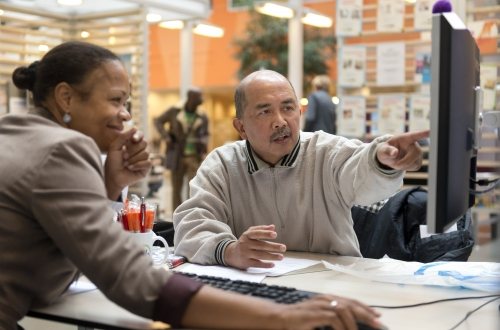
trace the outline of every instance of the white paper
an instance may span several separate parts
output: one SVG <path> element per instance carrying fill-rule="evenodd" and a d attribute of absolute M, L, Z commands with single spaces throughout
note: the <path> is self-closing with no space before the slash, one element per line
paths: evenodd
<path fill-rule="evenodd" d="M 361 34 L 362 28 L 362 8 L 363 4 L 362 0 L 337 0 L 337 8 L 338 8 L 336 16 L 336 36 L 356 36 Z"/>
<path fill-rule="evenodd" d="M 430 95 L 425 95 L 415 94 L 411 96 L 410 104 L 409 121 L 409 132 L 413 131 L 426 130 L 430 129 L 430 123 L 429 119 L 430 109 Z"/>
<path fill-rule="evenodd" d="M 481 86 L 483 94 L 483 110 L 495 110 L 496 102 L 496 88 L 498 76 L 498 70 L 496 65 L 482 64 L 480 68 L 480 78 Z"/>
<path fill-rule="evenodd" d="M 404 22 L 405 2 L 401 0 L 379 0 L 377 6 L 377 19 L 376 28 L 377 32 L 399 32 L 403 30 Z"/>
<path fill-rule="evenodd" d="M 66 294 L 74 294 L 86 292 L 94 290 L 98 289 L 97 288 L 92 282 L 85 280 L 78 280 L 74 282 L 70 285 L 70 286 L 66 292 Z"/>
<path fill-rule="evenodd" d="M 278 276 L 295 271 L 304 269 L 311 266 L 322 263 L 320 262 L 322 261 L 305 259 L 285 257 L 282 261 L 272 261 L 275 265 L 274 267 L 269 269 L 265 268 L 250 268 L 245 271 L 223 266 L 206 266 L 194 264 L 189 264 L 182 268 L 181 272 L 192 273 L 202 275 L 214 276 L 228 278 L 232 280 L 241 280 L 253 282 L 262 282 L 266 276 Z"/>
<path fill-rule="evenodd" d="M 394 43 L 382 43 L 377 45 L 377 65 L 376 63 L 377 71 L 377 85 L 382 86 L 386 86 L 403 85 L 405 82 L 405 44 L 400 42 Z"/>
<path fill-rule="evenodd" d="M 351 137 L 363 137 L 366 133 L 365 129 L 366 123 L 366 101 L 364 97 L 356 96 L 346 96 L 341 98 L 339 106 L 337 109 L 337 121 L 338 129 L 337 134 L 342 136 Z"/>
<path fill-rule="evenodd" d="M 296 258 L 284 257 L 284 259 L 280 261 L 273 261 L 275 265 L 274 267 L 269 269 L 265 268 L 255 268 L 251 267 L 247 269 L 247 272 L 253 274 L 264 274 L 267 276 L 279 276 L 295 271 L 303 269 L 321 263 L 321 261 L 317 260 L 302 259 Z"/>
<path fill-rule="evenodd" d="M 405 133 L 406 103 L 405 94 L 389 94 L 378 96 L 378 106 L 376 120 L 371 119 L 375 123 L 376 121 L 376 126 L 372 126 L 373 131 L 372 133 L 376 135 Z"/>
<path fill-rule="evenodd" d="M 414 6 L 414 30 L 430 30 L 432 27 L 432 6 L 435 0 L 417 0 Z"/>
<path fill-rule="evenodd" d="M 350 265 L 332 264 L 323 260 L 323 264 L 329 269 L 361 278 L 380 282 L 415 285 L 431 285 L 453 287 L 462 287 L 475 290 L 490 292 L 500 292 L 500 263 L 488 262 L 434 262 L 430 263 L 410 262 L 392 259 L 387 257 L 380 259 L 363 259 Z"/>
<path fill-rule="evenodd" d="M 341 48 L 340 62 L 339 85 L 345 87 L 360 87 L 364 85 L 365 81 L 366 55 L 366 47 L 362 46 L 345 46 Z"/>

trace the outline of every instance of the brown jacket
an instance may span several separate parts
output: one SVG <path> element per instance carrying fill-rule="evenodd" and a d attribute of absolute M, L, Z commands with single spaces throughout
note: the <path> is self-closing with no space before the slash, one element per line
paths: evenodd
<path fill-rule="evenodd" d="M 81 271 L 111 300 L 134 313 L 146 317 L 174 323 L 179 322 L 189 299 L 182 299 L 191 296 L 196 289 L 180 275 L 175 275 L 163 269 L 154 268 L 150 258 L 143 254 L 141 247 L 129 238 L 120 225 L 112 221 L 112 214 L 103 181 L 103 170 L 97 145 L 88 137 L 73 130 L 63 128 L 51 120 L 35 114 L 23 115 L 8 115 L 0 118 L 0 253 L 0 329 L 16 329 L 16 322 L 24 316 L 29 309 L 50 304 L 64 292 Z M 169 293 L 172 285 L 181 287 L 181 301 L 186 301 L 181 308 L 168 305 L 179 301 L 178 296 Z"/>
<path fill-rule="evenodd" d="M 182 109 L 177 107 L 171 107 L 154 120 L 155 127 L 167 144 L 166 148 L 165 167 L 171 170 L 175 170 L 177 167 L 182 156 L 187 137 L 190 131 L 192 131 L 196 140 L 195 147 L 200 161 L 207 152 L 208 136 L 209 136 L 208 125 L 208 117 L 204 114 L 199 114 L 196 112 L 196 118 L 191 128 L 185 122 Z M 164 128 L 168 123 L 168 129 Z"/>

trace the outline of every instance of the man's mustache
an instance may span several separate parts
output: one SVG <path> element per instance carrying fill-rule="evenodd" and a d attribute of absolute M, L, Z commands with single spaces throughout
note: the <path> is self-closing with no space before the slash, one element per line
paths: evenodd
<path fill-rule="evenodd" d="M 280 128 L 275 132 L 272 135 L 270 139 L 273 141 L 279 138 L 282 138 L 286 136 L 290 136 L 291 134 L 291 129 L 287 126 L 283 126 L 285 127 Z"/>

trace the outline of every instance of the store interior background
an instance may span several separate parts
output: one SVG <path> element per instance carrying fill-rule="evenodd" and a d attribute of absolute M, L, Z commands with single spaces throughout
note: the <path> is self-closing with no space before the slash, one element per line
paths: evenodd
<path fill-rule="evenodd" d="M 200 87 L 204 93 L 204 102 L 201 107 L 210 119 L 210 131 L 209 150 L 239 138 L 232 125 L 234 114 L 233 93 L 238 81 L 239 62 L 235 57 L 237 50 L 234 40 L 245 35 L 249 16 L 246 6 L 237 6 L 246 0 L 144 0 L 106 0 L 83 0 L 82 6 L 61 6 L 54 0 L 0 0 L 0 89 L 7 85 L 8 92 L 4 93 L 12 104 L 17 95 L 9 83 L 10 75 L 15 67 L 31 62 L 42 56 L 44 52 L 64 40 L 73 39 L 87 40 L 107 47 L 119 54 L 129 67 L 133 88 L 131 102 L 134 123 L 144 131 L 153 154 L 163 156 L 165 147 L 152 124 L 153 119 L 174 104 L 182 104 L 186 88 L 191 85 Z M 412 12 L 416 1 L 404 0 L 405 6 L 404 31 L 400 33 L 373 33 L 378 0 L 363 0 L 363 34 L 357 37 L 345 38 L 344 44 L 364 44 L 371 45 L 382 42 L 403 41 L 409 46 L 424 41 L 426 32 L 413 30 Z M 146 16 L 150 13 L 158 13 L 162 16 L 161 21 L 178 19 L 193 24 L 204 22 L 220 27 L 225 31 L 222 37 L 214 38 L 191 34 L 192 50 L 188 55 L 191 60 L 189 77 L 181 77 L 186 54 L 182 52 L 182 31 L 158 27 L 158 23 L 147 23 Z M 148 185 L 162 180 L 161 188 L 151 196 L 160 204 L 160 217 L 167 220 L 171 218 L 169 172 L 163 170 L 156 161 L 156 171 L 137 187 L 131 187 L 131 191 L 145 196 L 149 190 Z M 467 21 L 471 15 L 469 9 L 491 18 L 498 28 L 500 13 L 498 2 L 487 0 L 452 0 L 456 12 Z M 296 5 L 316 11 L 335 20 L 337 0 L 290 0 L 277 2 Z M 400 86 L 384 87 L 372 86 L 368 92 L 373 94 L 389 92 L 408 93 L 417 92 L 429 87 L 415 83 L 406 83 Z M 499 66 L 499 40 L 498 35 L 490 40 L 484 40 L 480 45 L 483 57 Z M 495 172 L 500 168 L 498 141 L 492 141 L 491 154 L 483 163 L 486 172 Z M 342 91 L 337 85 L 337 59 L 336 55 L 327 60 L 328 74 L 332 80 L 332 96 Z M 367 82 L 373 80 L 375 68 L 373 59 L 367 58 Z M 412 80 L 414 72 L 414 58 L 407 58 L 407 80 Z M 426 173 L 416 173 L 412 182 L 425 184 Z M 299 97 L 307 96 L 309 85 L 296 88 Z M 484 9 L 471 9 L 472 1 L 476 6 L 478 1 L 485 4 Z M 335 35 L 335 22 L 332 27 L 324 29 L 324 33 Z M 83 37 L 82 30 L 90 31 L 90 36 Z M 366 96 L 366 88 L 358 92 Z M 361 138 L 371 139 L 369 134 Z M 48 47 L 39 48 L 42 43 Z"/>
<path fill-rule="evenodd" d="M 57 4 L 55 0 L 0 0 L 0 112 L 15 112 L 24 106 L 25 95 L 18 94 L 9 83 L 12 70 L 19 65 L 28 64 L 42 56 L 49 49 L 62 41 L 72 39 L 84 39 L 107 47 L 121 55 L 129 67 L 133 83 L 132 108 L 133 120 L 145 133 L 154 155 L 163 155 L 164 148 L 152 124 L 153 119 L 173 104 L 182 104 L 184 96 L 182 92 L 188 85 L 199 86 L 204 92 L 204 102 L 202 106 L 210 120 L 209 150 L 239 138 L 231 124 L 235 111 L 233 101 L 234 89 L 238 82 L 239 61 L 234 56 L 237 49 L 233 41 L 244 34 L 249 18 L 246 8 L 231 8 L 244 0 L 84 0 L 81 7 L 65 7 Z M 162 20 L 177 19 L 194 22 L 202 21 L 224 28 L 224 35 L 218 39 L 192 34 L 192 73 L 190 77 L 182 77 L 181 31 L 161 28 L 157 23 L 146 23 L 146 15 L 154 10 L 162 14 Z M 498 27 L 500 23 L 500 6 L 497 0 L 452 0 L 455 10 L 466 21 L 475 14 L 487 16 L 495 23 L 497 33 L 495 37 L 482 40 L 480 45 L 483 59 L 500 67 Z M 160 204 L 160 218 L 170 220 L 172 211 L 171 207 L 169 171 L 163 171 L 160 163 L 155 163 L 156 172 L 152 172 L 138 187 L 131 187 L 131 191 L 146 196 L 150 184 L 161 182 L 161 187 L 150 198 Z M 372 44 L 397 40 L 402 40 L 410 44 L 422 38 L 422 32 L 412 30 L 412 14 L 415 1 L 405 1 L 404 34 L 379 34 L 368 32 L 345 41 L 354 44 Z M 499 261 L 499 251 L 488 251 L 486 243 L 495 237 L 491 225 L 484 219 L 484 230 L 478 229 L 478 247 L 485 246 L 484 250 L 476 249 L 471 256 L 470 261 Z M 290 0 L 335 19 L 337 0 Z M 488 156 L 483 161 L 485 172 L 498 173 L 500 167 L 499 142 L 493 135 Z M 373 30 L 378 0 L 363 0 L 364 14 L 363 30 Z M 26 318 L 22 324 L 28 329 L 74 329 L 74 327 Z M 331 91 L 333 96 L 341 90 L 337 85 L 337 59 L 334 55 L 327 63 L 329 68 L 328 74 L 334 84 Z M 419 90 L 422 86 L 418 84 L 406 84 L 390 90 L 404 93 Z M 487 219 L 492 207 L 498 209 L 498 205 L 475 210 Z M 410 81 L 414 70 L 414 59 L 407 59 Z M 425 183 L 426 173 L 418 173 L 415 178 Z M 297 92 L 301 97 L 307 95 L 307 86 Z M 90 30 L 90 36 L 83 38 L 81 30 Z M 387 88 L 377 89 L 376 85 L 371 92 L 386 92 Z M 335 35 L 335 24 L 325 31 Z M 497 202 L 500 193 L 497 188 L 493 193 Z M 498 96 L 495 110 L 500 110 Z M 499 92 L 497 76 L 497 97 Z M 289 1 L 274 1 L 285 3 Z"/>

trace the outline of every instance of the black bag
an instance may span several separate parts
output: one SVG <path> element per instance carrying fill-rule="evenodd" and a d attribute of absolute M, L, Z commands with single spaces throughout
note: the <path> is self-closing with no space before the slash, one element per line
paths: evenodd
<path fill-rule="evenodd" d="M 425 238 L 420 238 L 420 225 L 426 223 L 427 191 L 419 187 L 400 191 L 392 196 L 377 213 L 371 212 L 365 208 L 356 206 L 350 210 L 354 221 L 354 229 L 358 238 L 362 255 L 369 258 L 380 258 L 386 255 L 394 259 L 409 261 L 429 262 L 436 261 L 466 261 L 471 254 L 474 243 L 470 211 L 457 221 L 457 231 L 433 235 Z"/>
<path fill-rule="evenodd" d="M 153 229 L 152 229 L 155 234 L 164 238 L 167 242 L 170 248 L 174 245 L 174 230 L 173 223 L 169 221 L 161 220 L 159 220 L 153 224 Z M 158 242 L 159 245 L 162 244 Z M 157 243 L 156 241 L 155 244 Z"/>

